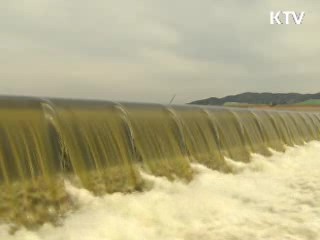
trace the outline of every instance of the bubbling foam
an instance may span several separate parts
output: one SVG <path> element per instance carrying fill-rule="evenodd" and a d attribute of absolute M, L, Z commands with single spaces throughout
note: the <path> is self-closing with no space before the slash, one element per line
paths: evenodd
<path fill-rule="evenodd" d="M 219 239 L 320 239 L 320 234 L 318 230 L 320 226 L 320 142 L 311 142 L 303 146 L 289 147 L 284 153 L 272 152 L 272 156 L 266 157 L 259 155 L 254 155 L 250 163 L 239 163 L 227 158 L 226 163 L 234 170 L 235 174 L 228 174 L 215 171 L 194 163 L 192 167 L 196 174 L 193 180 L 188 183 L 180 181 L 171 182 L 165 178 L 142 174 L 143 178 L 147 180 L 151 187 L 149 191 L 126 194 L 118 193 L 108 194 L 98 198 L 87 190 L 76 188 L 67 182 L 66 187 L 67 191 L 80 207 L 66 218 L 62 226 L 56 227 L 46 224 L 36 231 L 21 229 L 13 235 L 8 234 L 9 226 L 5 225 L 0 226 L 0 239 L 9 240 L 27 239 L 34 240 L 77 240 L 128 239 L 133 240 L 150 239 L 159 240 L 174 239 L 178 240 Z"/>

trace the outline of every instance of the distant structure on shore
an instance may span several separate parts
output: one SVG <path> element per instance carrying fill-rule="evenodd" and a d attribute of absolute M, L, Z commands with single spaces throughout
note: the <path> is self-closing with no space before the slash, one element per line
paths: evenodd
<path fill-rule="evenodd" d="M 259 93 L 247 92 L 239 94 L 227 96 L 222 98 L 211 97 L 206 99 L 198 100 L 188 103 L 191 104 L 205 105 L 232 106 L 237 106 L 258 105 L 266 105 L 270 106 L 283 105 L 297 105 L 301 106 L 306 105 L 320 105 L 320 93 L 312 94 L 287 93 Z"/>

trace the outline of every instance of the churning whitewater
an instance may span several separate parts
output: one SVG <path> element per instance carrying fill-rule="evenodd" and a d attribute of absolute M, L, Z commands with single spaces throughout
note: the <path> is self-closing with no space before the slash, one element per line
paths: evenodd
<path fill-rule="evenodd" d="M 228 174 L 217 171 L 211 170 L 201 165 L 191 165 L 196 173 L 193 180 L 189 184 L 179 181 L 171 182 L 166 179 L 143 174 L 143 177 L 149 181 L 151 186 L 149 191 L 126 194 L 117 193 L 104 195 L 104 197 L 96 197 L 86 190 L 76 188 L 66 182 L 68 192 L 80 206 L 66 217 L 60 227 L 54 227 L 50 224 L 46 224 L 36 231 L 21 229 L 13 235 L 8 234 L 9 226 L 5 225 L 0 226 L 0 239 L 7 240 L 37 240 L 41 239 L 52 240 L 89 240 L 122 239 L 139 240 L 144 239 L 163 240 L 168 239 L 172 240 L 227 239 L 280 239 L 320 239 L 320 142 L 313 141 L 303 146 L 288 147 L 284 153 L 276 152 L 270 157 L 264 157 L 260 155 L 254 155 L 251 162 L 246 164 L 227 160 L 228 164 L 234 169 L 235 174 Z"/>

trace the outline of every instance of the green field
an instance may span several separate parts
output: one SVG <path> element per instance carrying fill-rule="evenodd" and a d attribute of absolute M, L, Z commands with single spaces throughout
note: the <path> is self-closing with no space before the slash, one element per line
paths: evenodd
<path fill-rule="evenodd" d="M 307 100 L 303 102 L 298 103 L 295 105 L 320 105 L 320 99 L 309 99 L 311 100 Z"/>

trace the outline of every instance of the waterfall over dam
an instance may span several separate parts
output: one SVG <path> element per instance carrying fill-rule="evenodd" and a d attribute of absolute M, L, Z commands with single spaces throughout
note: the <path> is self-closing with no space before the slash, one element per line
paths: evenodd
<path fill-rule="evenodd" d="M 227 173 L 233 173 L 226 159 L 230 159 L 245 163 L 250 162 L 251 154 L 255 153 L 267 156 L 271 155 L 271 149 L 282 152 L 288 146 L 300 145 L 313 140 L 320 140 L 320 113 L 276 110 L 244 109 L 189 105 L 171 105 L 124 103 L 88 100 L 51 99 L 20 97 L 0 97 L 0 222 L 8 223 L 12 222 L 32 228 L 46 222 L 54 222 L 73 206 L 65 190 L 64 181 L 65 179 L 98 195 L 107 193 L 141 191 L 145 185 L 140 171 L 157 176 L 163 176 L 170 180 L 178 178 L 188 182 L 193 178 L 192 162 L 202 164 L 209 168 Z"/>

